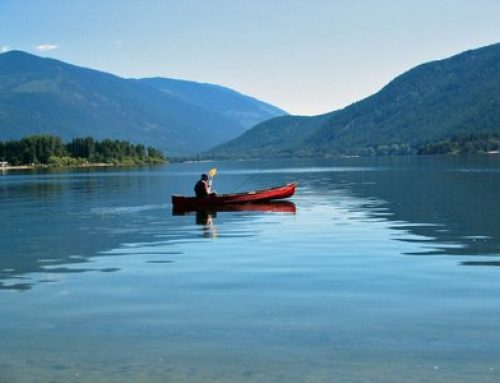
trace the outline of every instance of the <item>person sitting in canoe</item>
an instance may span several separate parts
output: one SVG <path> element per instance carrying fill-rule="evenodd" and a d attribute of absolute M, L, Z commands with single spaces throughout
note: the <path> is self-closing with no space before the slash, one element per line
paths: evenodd
<path fill-rule="evenodd" d="M 207 174 L 203 173 L 200 179 L 196 184 L 194 188 L 195 193 L 196 197 L 201 198 L 211 196 L 216 194 L 211 191 L 211 187 L 209 183 L 209 178 Z"/>

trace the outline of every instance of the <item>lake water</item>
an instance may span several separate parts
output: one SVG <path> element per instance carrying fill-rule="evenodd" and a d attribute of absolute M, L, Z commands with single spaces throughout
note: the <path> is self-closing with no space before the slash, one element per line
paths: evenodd
<path fill-rule="evenodd" d="M 500 376 L 500 156 L 475 157 L 435 157 L 179 164 L 148 168 L 0 174 L 0 382 L 497 382 Z M 291 203 L 268 212 L 255 210 L 220 212 L 211 216 L 171 215 L 170 194 L 189 194 L 200 173 L 215 166 L 219 169 L 214 185 L 219 193 L 246 190 L 298 181 L 298 190 Z"/>

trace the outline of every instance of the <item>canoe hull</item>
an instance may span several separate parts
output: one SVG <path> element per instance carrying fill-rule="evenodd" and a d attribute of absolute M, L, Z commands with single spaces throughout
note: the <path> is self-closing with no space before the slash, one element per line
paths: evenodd
<path fill-rule="evenodd" d="M 265 189 L 242 193 L 216 195 L 202 198 L 194 197 L 189 197 L 178 195 L 172 195 L 172 203 L 175 210 L 201 209 L 231 205 L 264 202 L 292 197 L 295 192 L 296 185 L 295 183 L 291 183 L 285 185 L 269 189 Z"/>

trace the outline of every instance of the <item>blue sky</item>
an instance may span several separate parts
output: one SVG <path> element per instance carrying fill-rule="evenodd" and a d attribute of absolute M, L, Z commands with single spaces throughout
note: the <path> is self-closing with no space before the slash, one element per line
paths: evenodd
<path fill-rule="evenodd" d="M 500 42 L 500 0 L 494 0 L 307 0 L 181 0 L 0 0 L 0 51 L 17 49 L 128 77 L 164 76 L 220 84 L 269 102 L 295 114 L 311 115 L 335 110 L 376 92 L 391 79 L 418 64 L 447 57 L 465 50 Z"/>

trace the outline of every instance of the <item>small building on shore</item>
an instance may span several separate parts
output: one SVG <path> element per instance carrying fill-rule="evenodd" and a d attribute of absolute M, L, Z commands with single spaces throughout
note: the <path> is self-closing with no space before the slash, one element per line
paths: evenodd
<path fill-rule="evenodd" d="M 8 162 L 6 161 L 0 161 L 0 168 L 4 168 L 8 166 Z"/>

